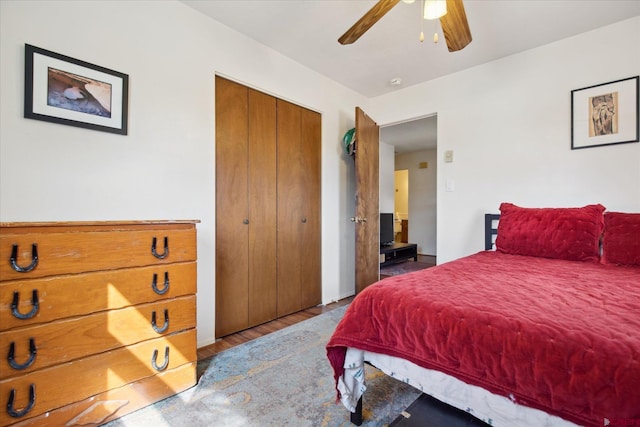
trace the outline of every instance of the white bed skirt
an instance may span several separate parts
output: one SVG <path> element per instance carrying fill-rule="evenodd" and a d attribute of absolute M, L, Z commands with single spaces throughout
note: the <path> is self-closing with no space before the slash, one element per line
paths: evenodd
<path fill-rule="evenodd" d="M 520 405 L 506 397 L 494 394 L 480 387 L 470 385 L 441 372 L 424 368 L 399 358 L 365 351 L 348 347 L 345 360 L 345 373 L 338 383 L 342 403 L 349 411 L 354 412 L 358 401 L 366 389 L 364 370 L 364 362 L 368 362 L 388 375 L 406 383 L 427 394 L 445 403 L 467 412 L 491 426 L 502 427 L 578 427 L 575 424 L 540 410 Z"/>

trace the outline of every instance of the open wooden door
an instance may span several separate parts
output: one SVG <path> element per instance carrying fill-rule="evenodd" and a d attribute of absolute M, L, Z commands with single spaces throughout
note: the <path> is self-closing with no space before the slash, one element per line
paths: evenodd
<path fill-rule="evenodd" d="M 355 136 L 356 140 L 355 161 L 356 191 L 356 202 L 355 217 L 351 219 L 355 224 L 355 275 L 356 293 L 360 292 L 366 287 L 379 279 L 379 254 L 380 250 L 379 241 L 379 126 L 358 107 L 356 107 L 356 115 Z"/>

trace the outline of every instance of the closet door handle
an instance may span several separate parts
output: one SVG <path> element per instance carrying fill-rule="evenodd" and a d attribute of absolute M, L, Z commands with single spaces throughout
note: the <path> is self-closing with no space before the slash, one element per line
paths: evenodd
<path fill-rule="evenodd" d="M 170 282 L 169 281 L 169 273 L 165 271 L 164 276 L 164 287 L 161 289 L 158 288 L 157 283 L 157 275 L 158 274 L 154 273 L 151 287 L 156 294 L 160 295 L 164 295 L 169 289 Z"/>
<path fill-rule="evenodd" d="M 11 305 L 11 309 L 13 316 L 19 319 L 23 320 L 33 318 L 39 310 L 39 305 L 38 292 L 35 288 L 32 293 L 32 309 L 28 313 L 24 314 L 20 313 L 19 308 L 18 309 L 20 294 L 16 291 L 13 295 L 13 299 Z"/>
<path fill-rule="evenodd" d="M 167 346 L 166 345 L 165 350 L 164 361 L 162 365 L 158 366 L 157 363 L 158 350 L 156 349 L 155 348 L 152 356 L 151 363 L 154 369 L 158 371 L 162 371 L 166 369 L 169 363 L 169 347 Z"/>
<path fill-rule="evenodd" d="M 15 410 L 13 406 L 14 404 L 16 389 L 11 389 L 8 400 L 7 405 L 7 411 L 10 416 L 14 418 L 18 418 L 23 416 L 27 414 L 33 407 L 35 403 L 35 386 L 33 383 L 30 385 L 29 398 L 29 402 L 27 406 L 21 410 Z"/>
<path fill-rule="evenodd" d="M 304 216 L 301 220 L 302 223 L 307 223 L 307 218 L 305 217 Z"/>
<path fill-rule="evenodd" d="M 10 258 L 10 264 L 13 269 L 18 272 L 29 272 L 33 270 L 37 266 L 39 259 L 38 257 L 37 244 L 33 242 L 32 247 L 32 260 L 29 266 L 23 267 L 19 266 L 17 262 L 18 253 L 18 245 L 16 244 L 12 245 L 12 250 Z"/>
<path fill-rule="evenodd" d="M 248 225 L 249 223 L 249 219 L 244 219 L 243 222 L 243 224 Z"/>
<path fill-rule="evenodd" d="M 15 361 L 15 342 L 11 342 L 9 350 L 7 357 L 8 362 L 11 367 L 16 370 L 22 370 L 27 368 L 32 365 L 36 357 L 37 349 L 34 338 L 30 338 L 29 341 L 30 355 L 28 359 L 25 363 L 21 364 Z"/>
<path fill-rule="evenodd" d="M 164 238 L 164 251 L 161 255 L 156 251 L 156 247 L 157 241 L 156 237 L 153 237 L 152 241 L 151 252 L 155 257 L 159 259 L 163 259 L 167 257 L 169 254 L 168 238 L 166 235 Z"/>
<path fill-rule="evenodd" d="M 158 327 L 156 321 L 156 312 L 152 310 L 151 323 L 151 324 L 153 328 L 156 332 L 160 334 L 164 332 L 168 329 L 169 325 L 169 320 L 168 309 L 164 309 L 164 316 L 165 318 L 164 323 L 162 327 Z"/>

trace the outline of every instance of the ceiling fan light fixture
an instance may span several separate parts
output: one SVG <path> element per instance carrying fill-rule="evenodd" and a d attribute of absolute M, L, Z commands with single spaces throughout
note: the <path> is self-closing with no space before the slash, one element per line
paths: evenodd
<path fill-rule="evenodd" d="M 428 19 L 430 20 L 437 19 L 443 16 L 447 13 L 447 5 L 446 0 L 426 0 L 424 6 L 424 19 Z"/>

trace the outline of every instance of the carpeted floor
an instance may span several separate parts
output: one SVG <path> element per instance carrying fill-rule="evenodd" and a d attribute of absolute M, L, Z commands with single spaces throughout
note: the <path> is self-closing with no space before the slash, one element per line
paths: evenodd
<path fill-rule="evenodd" d="M 198 364 L 199 384 L 192 389 L 112 422 L 107 426 L 147 427 L 252 426 L 310 426 L 350 426 L 349 413 L 341 404 L 336 404 L 332 369 L 327 361 L 325 345 L 347 307 L 342 307 L 223 352 Z M 370 386 L 365 396 L 363 427 L 387 426 L 421 394 L 416 389 L 385 375 L 373 368 L 367 366 L 367 382 Z"/>

